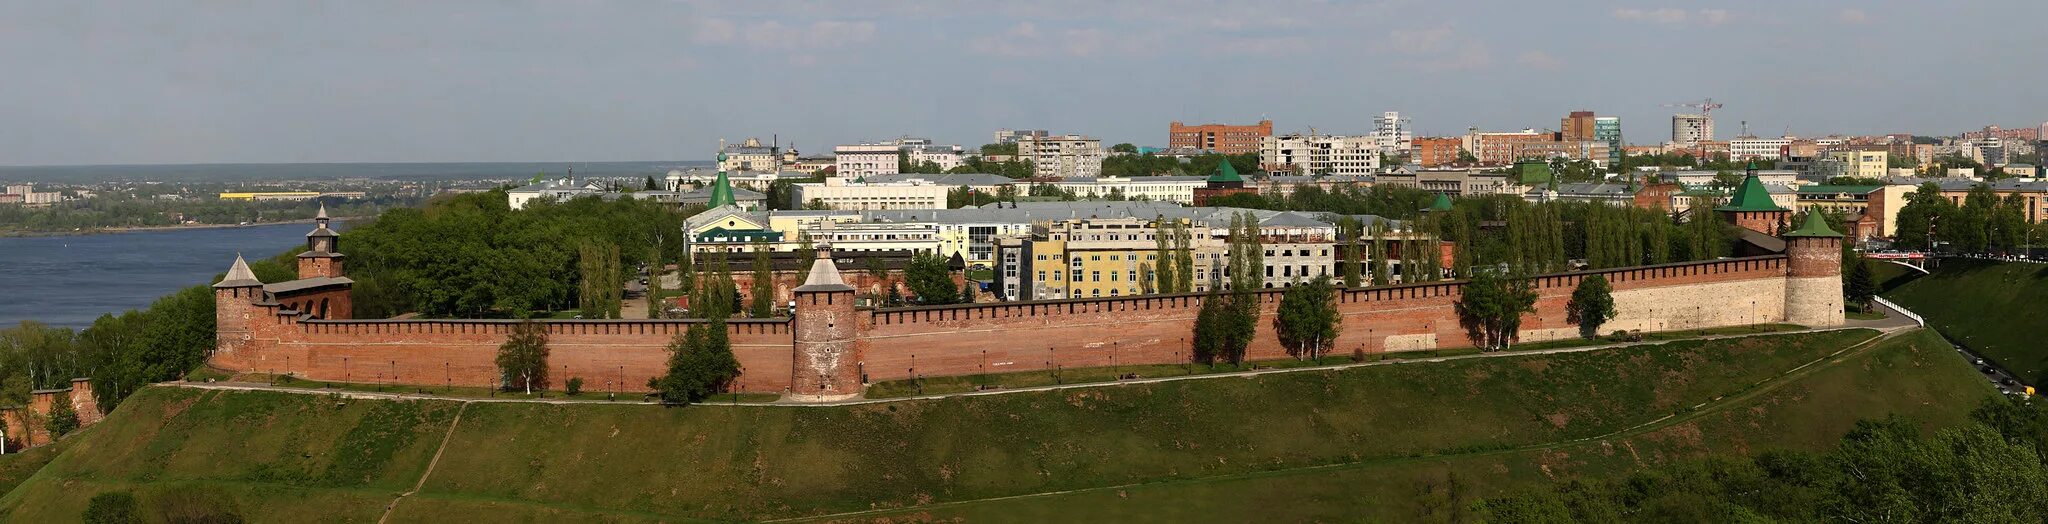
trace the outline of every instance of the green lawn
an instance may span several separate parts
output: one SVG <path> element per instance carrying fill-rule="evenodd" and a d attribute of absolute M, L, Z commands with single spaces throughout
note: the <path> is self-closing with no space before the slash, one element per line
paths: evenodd
<path fill-rule="evenodd" d="M 386 393 L 472 399 L 563 399 L 628 403 L 643 402 L 647 400 L 645 393 L 607 391 L 603 384 L 585 385 L 586 389 L 572 396 L 560 391 L 541 391 L 530 393 L 475 387 L 448 387 L 304 380 L 288 375 L 256 373 L 241 373 L 233 376 L 233 381 L 254 382 L 313 391 L 348 391 Z M 780 395 L 772 393 L 718 394 L 711 402 L 771 403 L 780 399 Z"/>
<path fill-rule="evenodd" d="M 2030 384 L 2041 384 L 2048 379 L 2048 343 L 2044 343 L 2043 329 L 2048 329 L 2048 318 L 2041 313 L 2048 310 L 2048 265 L 2029 263 L 2004 263 L 1967 259 L 1943 259 L 1932 274 L 1915 279 L 1883 294 L 1889 299 L 1924 317 L 1930 326 L 1940 330 L 1952 340 L 1997 363 Z"/>
<path fill-rule="evenodd" d="M 1401 509 L 1442 497 L 1446 507 L 1514 479 L 1601 472 L 1660 457 L 1719 450 L 1717 442 L 1743 442 L 1744 449 L 1828 439 L 1857 414 L 1913 408 L 1946 414 L 1987 386 L 1969 381 L 1917 383 L 1918 376 L 1868 373 L 1962 369 L 1961 362 L 1871 358 L 1844 368 L 1864 372 L 1793 396 L 1786 387 L 1756 398 L 1764 411 L 1733 410 L 1742 420 L 1695 419 L 1697 442 L 1652 434 L 1606 441 L 1605 448 L 1528 450 L 1628 429 L 1718 398 L 1755 392 L 1755 386 L 1875 334 L 1856 330 L 1671 343 L 1579 353 L 1428 362 L 1235 378 L 1046 391 L 839 407 L 469 404 L 422 492 L 398 502 L 393 520 L 641 521 L 758 520 L 897 508 L 991 520 L 1159 518 L 1198 520 L 1340 520 L 1358 510 L 1394 521 L 1415 519 L 1370 505 L 1374 499 Z M 74 520 L 88 498 L 104 490 L 134 489 L 147 509 L 168 501 L 205 500 L 231 507 L 251 521 L 369 521 L 418 479 L 458 410 L 451 402 L 343 400 L 330 396 L 156 388 L 142 390 L 107 421 L 72 440 L 55 460 L 0 500 L 0 519 L 41 522 Z M 1079 490 L 1072 500 L 1018 499 L 1014 505 L 945 504 L 1062 490 Z M 1297 467 L 1330 466 L 1329 477 L 1303 477 Z"/>

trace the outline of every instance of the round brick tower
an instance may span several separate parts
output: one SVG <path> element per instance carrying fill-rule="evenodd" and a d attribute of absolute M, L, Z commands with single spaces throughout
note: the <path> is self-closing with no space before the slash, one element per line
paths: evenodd
<path fill-rule="evenodd" d="M 1816 212 L 1811 212 L 1801 227 L 1784 235 L 1787 244 L 1788 270 L 1785 298 L 1786 322 L 1812 327 L 1830 327 L 1844 324 L 1841 266 L 1841 243 L 1844 236 L 1832 230 Z"/>
<path fill-rule="evenodd" d="M 794 344 L 791 395 L 797 401 L 829 401 L 857 397 L 862 391 L 860 372 L 859 326 L 860 318 L 855 308 L 855 289 L 844 282 L 832 258 L 829 245 L 820 242 L 817 247 L 817 255 L 804 284 L 793 290 L 795 306 L 793 314 Z"/>

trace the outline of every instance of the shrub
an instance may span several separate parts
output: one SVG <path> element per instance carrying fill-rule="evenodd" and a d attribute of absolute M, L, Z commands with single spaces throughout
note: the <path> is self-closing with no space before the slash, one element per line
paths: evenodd
<path fill-rule="evenodd" d="M 80 421 L 68 398 L 54 399 L 52 409 L 48 418 L 45 422 L 46 428 L 54 438 L 63 436 L 77 429 L 80 425 Z"/>
<path fill-rule="evenodd" d="M 95 496 L 90 500 L 86 509 L 82 516 L 82 520 L 90 524 L 123 524 L 136 523 L 141 521 L 137 508 L 138 504 L 134 496 L 127 492 L 106 492 Z"/>
<path fill-rule="evenodd" d="M 581 393 L 584 381 L 581 377 L 570 377 L 566 383 L 566 391 L 568 395 L 576 395 Z"/>

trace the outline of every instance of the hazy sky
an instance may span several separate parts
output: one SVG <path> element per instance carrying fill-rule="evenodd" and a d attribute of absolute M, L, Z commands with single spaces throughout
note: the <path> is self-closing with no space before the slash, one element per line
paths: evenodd
<path fill-rule="evenodd" d="M 1756 134 L 1949 133 L 1981 127 L 2038 125 L 2048 118 L 2048 1 L 1730 1 L 1650 4 L 1570 1 L 1423 2 L 1159 1 L 833 2 L 413 2 L 118 2 L 0 0 L 0 165 L 231 162 L 672 160 L 709 158 L 719 138 L 779 135 L 808 153 L 839 143 L 916 135 L 973 146 L 999 128 L 1042 128 L 1146 145 L 1164 145 L 1168 121 L 1247 123 L 1270 117 L 1281 131 L 1364 132 L 1379 111 L 1400 110 L 1425 134 L 1455 134 L 1472 125 L 1490 129 L 1552 128 L 1569 109 L 1620 116 L 1630 142 L 1649 143 L 1669 138 L 1669 104 L 1711 97 L 1728 105 L 1716 112 L 1721 138 L 1732 136 L 1746 119 Z"/>

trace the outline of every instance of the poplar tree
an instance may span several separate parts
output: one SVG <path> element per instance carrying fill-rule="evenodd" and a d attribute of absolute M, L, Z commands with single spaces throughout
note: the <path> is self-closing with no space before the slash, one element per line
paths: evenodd
<path fill-rule="evenodd" d="M 1172 238 L 1176 227 L 1161 217 L 1155 227 L 1155 250 L 1151 282 L 1157 293 L 1174 293 L 1181 292 L 1177 286 L 1179 281 L 1175 273 L 1179 266 L 1175 260 L 1175 252 Z"/>
<path fill-rule="evenodd" d="M 1336 290 L 1330 277 L 1324 274 L 1308 282 L 1290 287 L 1284 293 L 1273 322 L 1276 335 L 1289 354 L 1299 359 L 1315 360 L 1325 355 L 1334 344 L 1339 331 L 1341 317 L 1336 308 Z"/>
<path fill-rule="evenodd" d="M 774 314 L 775 285 L 770 250 L 766 242 L 757 240 L 753 245 L 755 253 L 753 264 L 749 316 L 756 318 L 768 318 Z"/>
<path fill-rule="evenodd" d="M 530 394 L 537 388 L 545 390 L 548 379 L 548 339 L 544 323 L 529 319 L 516 325 L 507 339 L 500 347 L 495 361 L 505 381 L 504 386 L 506 390 L 521 389 Z"/>

